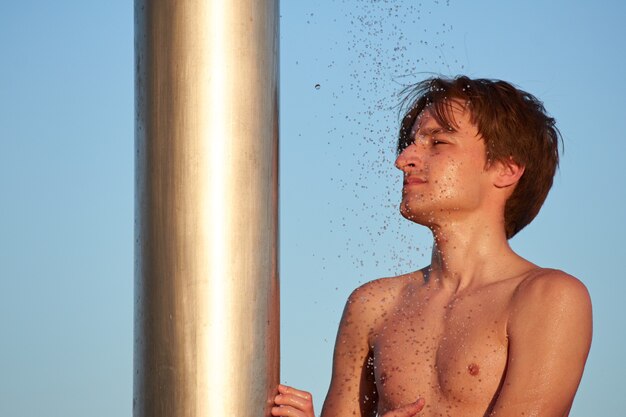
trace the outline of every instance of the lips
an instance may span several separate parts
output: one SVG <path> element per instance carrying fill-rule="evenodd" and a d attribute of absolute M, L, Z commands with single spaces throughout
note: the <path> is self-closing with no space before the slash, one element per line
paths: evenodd
<path fill-rule="evenodd" d="M 413 176 L 408 176 L 404 178 L 404 182 L 403 183 L 406 187 L 406 185 L 423 184 L 427 182 L 425 179 L 419 177 Z"/>

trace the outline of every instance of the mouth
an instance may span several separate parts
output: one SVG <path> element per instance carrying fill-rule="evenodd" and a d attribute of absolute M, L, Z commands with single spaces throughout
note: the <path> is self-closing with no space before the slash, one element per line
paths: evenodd
<path fill-rule="evenodd" d="M 425 179 L 413 176 L 407 176 L 409 177 L 405 177 L 404 180 L 403 185 L 405 186 L 412 185 L 416 185 L 423 184 L 427 182 Z"/>

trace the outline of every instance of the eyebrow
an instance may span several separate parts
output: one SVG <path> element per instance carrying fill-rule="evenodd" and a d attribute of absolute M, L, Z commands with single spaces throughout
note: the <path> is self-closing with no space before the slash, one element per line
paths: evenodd
<path fill-rule="evenodd" d="M 418 134 L 426 136 L 437 135 L 435 134 L 446 133 L 448 134 L 452 132 L 439 126 L 435 126 L 437 127 L 431 127 L 422 129 L 421 127 L 418 127 L 418 129 L 411 132 L 413 138 L 414 136 Z"/>
<path fill-rule="evenodd" d="M 427 128 L 423 130 L 424 134 L 432 135 L 434 134 L 443 133 L 447 132 L 447 130 L 439 126 L 438 127 L 428 128 Z"/>

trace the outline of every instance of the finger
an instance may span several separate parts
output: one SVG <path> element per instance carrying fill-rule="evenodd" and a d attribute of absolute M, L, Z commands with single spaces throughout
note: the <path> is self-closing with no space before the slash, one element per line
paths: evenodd
<path fill-rule="evenodd" d="M 425 404 L 425 400 L 420 398 L 415 402 L 402 407 L 384 414 L 384 417 L 410 417 L 414 416 L 422 410 Z"/>
<path fill-rule="evenodd" d="M 308 416 L 301 411 L 289 406 L 281 406 L 277 407 L 272 407 L 271 412 L 272 416 L 279 417 L 306 417 Z"/>
<path fill-rule="evenodd" d="M 278 387 L 278 391 L 282 394 L 292 394 L 300 397 L 307 400 L 311 400 L 312 399 L 312 395 L 308 392 L 296 389 L 292 387 L 286 385 L 280 384 Z"/>
<path fill-rule="evenodd" d="M 276 405 L 281 406 L 290 407 L 304 413 L 304 416 L 314 417 L 314 409 L 313 404 L 311 399 L 305 399 L 299 396 L 292 394 L 278 394 L 274 400 Z"/>
<path fill-rule="evenodd" d="M 280 394 L 275 397 L 274 402 L 278 405 L 286 405 L 294 407 L 301 410 L 308 410 L 311 406 L 312 403 L 310 399 L 305 399 L 299 396 L 291 394 Z"/>
<path fill-rule="evenodd" d="M 424 407 L 425 405 L 425 401 L 423 398 L 419 398 L 414 404 L 416 407 L 416 413 L 421 411 Z"/>

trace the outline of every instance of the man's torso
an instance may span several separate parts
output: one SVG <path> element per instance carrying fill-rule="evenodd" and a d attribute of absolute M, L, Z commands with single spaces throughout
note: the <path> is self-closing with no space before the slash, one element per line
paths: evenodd
<path fill-rule="evenodd" d="M 378 409 L 380 414 L 422 398 L 426 398 L 426 406 L 420 415 L 427 416 L 482 416 L 495 399 L 505 373 L 508 354 L 507 323 L 512 298 L 519 285 L 529 274 L 508 279 L 454 295 L 430 283 L 425 283 L 421 272 L 392 279 L 368 298 L 371 308 L 380 310 L 379 318 L 372 326 L 370 334 L 371 356 L 368 362 L 371 375 L 375 381 L 378 400 Z"/>

